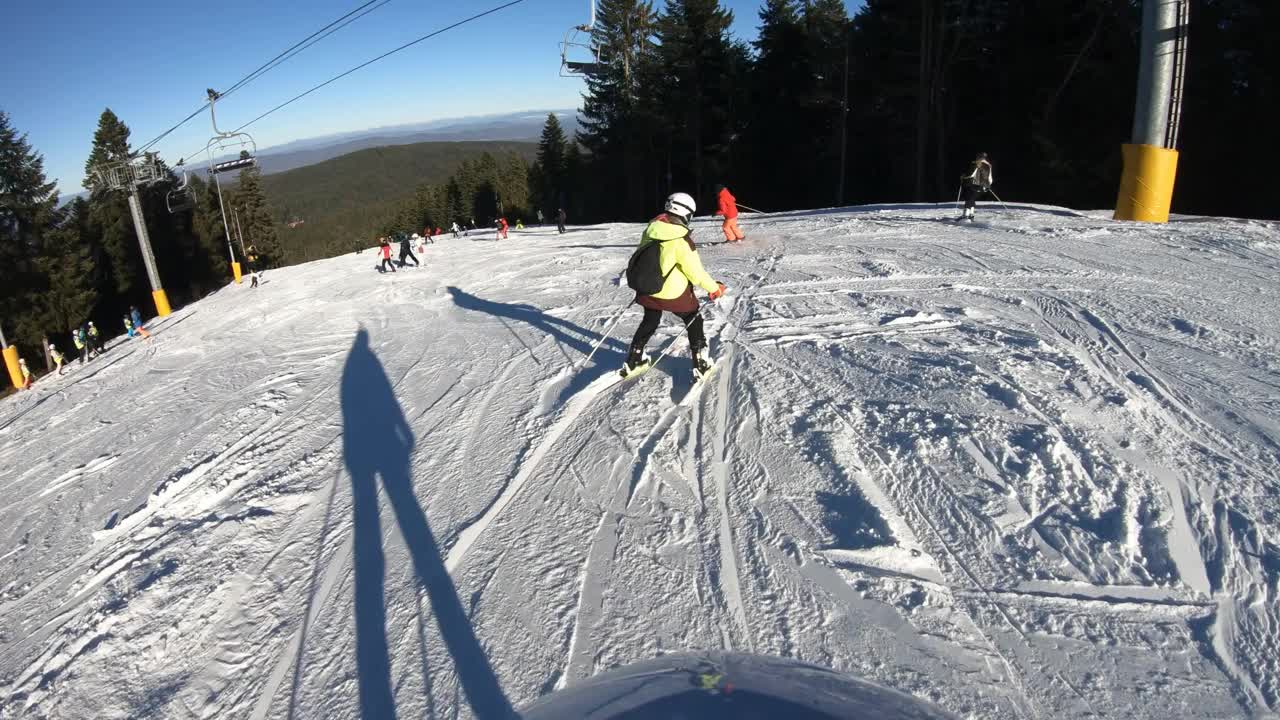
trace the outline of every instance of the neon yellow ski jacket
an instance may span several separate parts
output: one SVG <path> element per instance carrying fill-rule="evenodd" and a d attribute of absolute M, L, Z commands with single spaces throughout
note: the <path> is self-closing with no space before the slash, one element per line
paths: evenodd
<path fill-rule="evenodd" d="M 665 214 L 657 217 L 647 226 L 640 242 L 640 247 L 652 242 L 660 242 L 659 257 L 659 266 L 666 279 L 662 289 L 651 296 L 660 300 L 674 300 L 681 297 L 688 289 L 691 283 L 709 292 L 717 290 L 717 284 L 705 270 L 690 236 L 690 230 L 682 225 L 669 221 Z"/>

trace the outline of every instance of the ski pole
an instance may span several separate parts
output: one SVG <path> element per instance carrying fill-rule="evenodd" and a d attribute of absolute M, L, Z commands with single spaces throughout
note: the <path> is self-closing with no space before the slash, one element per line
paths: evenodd
<path fill-rule="evenodd" d="M 957 198 L 955 203 L 956 209 L 960 209 L 960 202 L 961 196 L 963 192 L 963 183 L 958 187 Z"/>
<path fill-rule="evenodd" d="M 989 188 L 988 191 L 999 202 L 1006 211 L 1009 210 L 1008 206 L 1000 199 L 998 195 L 995 194 L 993 190 Z"/>
<path fill-rule="evenodd" d="M 701 317 L 701 311 L 706 307 L 712 305 L 715 301 L 710 301 L 700 303 L 696 313 L 683 325 L 683 332 L 687 334 L 688 329 L 693 322 Z M 662 359 L 666 356 L 679 340 L 679 335 L 677 338 L 671 342 L 663 352 L 655 359 L 650 367 L 650 370 L 655 369 Z"/>
<path fill-rule="evenodd" d="M 611 337 L 614 330 L 625 313 L 626 305 L 624 305 L 622 309 L 618 311 L 613 321 L 610 325 L 605 334 L 596 343 L 587 357 L 573 368 L 573 373 L 588 364 L 600 347 Z M 628 300 L 627 305 L 631 304 L 632 300 Z"/>
<path fill-rule="evenodd" d="M 735 202 L 735 205 L 740 208 L 748 211 L 757 213 L 764 214 L 763 211 L 744 205 Z"/>

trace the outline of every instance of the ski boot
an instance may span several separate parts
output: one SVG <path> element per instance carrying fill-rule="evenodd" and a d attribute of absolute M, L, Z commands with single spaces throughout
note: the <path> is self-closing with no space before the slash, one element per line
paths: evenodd
<path fill-rule="evenodd" d="M 711 359 L 707 348 L 703 347 L 693 352 L 692 357 L 693 373 L 695 382 L 699 381 L 711 373 L 714 368 L 714 363 Z"/>
<path fill-rule="evenodd" d="M 652 359 L 649 355 L 638 352 L 633 352 L 629 356 L 619 374 L 625 380 L 636 376 L 648 370 L 652 365 Z"/>

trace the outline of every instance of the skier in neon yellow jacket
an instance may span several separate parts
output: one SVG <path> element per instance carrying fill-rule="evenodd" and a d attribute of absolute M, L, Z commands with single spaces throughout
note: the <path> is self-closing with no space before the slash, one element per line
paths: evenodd
<path fill-rule="evenodd" d="M 644 315 L 630 346 L 628 357 L 621 373 L 624 378 L 647 369 L 652 361 L 644 352 L 645 347 L 660 323 L 663 312 L 671 312 L 682 320 L 687 330 L 695 377 L 699 378 L 709 371 L 712 365 L 707 349 L 702 317 L 692 287 L 696 285 L 709 293 L 710 300 L 715 301 L 725 292 L 726 287 L 712 278 L 704 269 L 691 236 L 689 221 L 696 209 L 695 201 L 686 193 L 676 193 L 667 198 L 664 212 L 649 223 L 640 242 L 641 249 L 655 242 L 658 246 L 658 259 L 655 271 L 661 274 L 661 288 L 653 293 L 637 292 L 635 302 L 644 308 Z"/>

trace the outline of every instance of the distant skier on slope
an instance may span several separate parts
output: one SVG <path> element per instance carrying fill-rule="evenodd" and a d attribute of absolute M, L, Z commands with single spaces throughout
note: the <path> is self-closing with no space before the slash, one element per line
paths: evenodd
<path fill-rule="evenodd" d="M 566 231 L 566 224 L 567 218 L 565 210 L 563 208 L 559 208 L 557 212 L 557 220 L 558 232 L 563 235 Z"/>
<path fill-rule="evenodd" d="M 457 222 L 453 221 L 450 228 L 454 239 L 458 239 L 461 230 Z"/>
<path fill-rule="evenodd" d="M 23 379 L 23 383 L 20 389 L 25 390 L 30 389 L 34 381 L 30 370 L 27 365 L 25 358 L 19 358 L 19 365 L 21 374 Z"/>
<path fill-rule="evenodd" d="M 979 152 L 974 161 L 968 174 L 961 177 L 964 203 L 964 213 L 961 219 L 975 220 L 976 211 L 976 201 L 980 195 L 989 192 L 993 184 L 993 169 L 986 152 Z"/>
<path fill-rule="evenodd" d="M 722 230 L 727 242 L 738 242 L 745 239 L 745 235 L 738 226 L 737 219 L 739 213 L 735 198 L 726 186 L 720 184 L 716 185 L 718 208 L 715 214 L 723 217 Z"/>
<path fill-rule="evenodd" d="M 92 351 L 96 354 L 102 354 L 105 349 L 104 345 L 105 343 L 100 332 L 93 322 L 89 320 L 87 334 Z"/>
<path fill-rule="evenodd" d="M 59 376 L 64 375 L 63 365 L 65 361 L 65 357 L 57 348 L 54 344 L 50 343 L 49 348 L 50 356 L 54 363 Z"/>
<path fill-rule="evenodd" d="M 136 306 L 131 306 L 130 311 L 130 317 L 137 331 L 141 334 L 141 331 L 144 325 L 142 317 L 140 312 Z"/>
<path fill-rule="evenodd" d="M 122 317 L 124 326 L 128 334 L 131 339 L 136 334 L 140 336 L 145 340 L 150 341 L 150 333 L 139 324 L 135 324 L 127 315 Z"/>
<path fill-rule="evenodd" d="M 89 359 L 89 352 L 86 334 L 82 327 L 71 326 L 70 331 L 73 339 L 73 343 L 79 354 L 79 361 L 81 365 L 85 364 Z"/>
<path fill-rule="evenodd" d="M 385 272 L 389 268 L 393 273 L 397 271 L 391 260 L 391 247 L 386 237 L 379 238 L 379 249 L 382 259 L 380 267 L 381 271 Z"/>
<path fill-rule="evenodd" d="M 696 208 L 696 202 L 687 193 L 675 193 L 667 198 L 664 213 L 653 219 L 647 227 L 627 269 L 628 284 L 637 292 L 635 302 L 644 308 L 644 315 L 631 343 L 627 360 L 621 372 L 624 378 L 647 369 L 653 361 L 643 350 L 660 324 L 663 312 L 672 312 L 684 322 L 688 335 L 695 379 L 699 379 L 711 370 L 713 364 L 708 354 L 702 319 L 692 287 L 696 285 L 707 291 L 712 301 L 718 300 L 725 292 L 727 286 L 712 279 L 703 267 L 692 238 L 689 222 Z"/>
<path fill-rule="evenodd" d="M 498 239 L 508 239 L 509 223 L 505 217 L 499 217 L 495 222 L 498 233 Z"/>
<path fill-rule="evenodd" d="M 412 251 L 411 240 L 409 236 L 403 233 L 399 233 L 400 244 L 399 265 L 406 266 L 406 259 L 411 259 L 414 263 L 415 267 L 419 267 L 420 263 Z"/>

